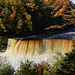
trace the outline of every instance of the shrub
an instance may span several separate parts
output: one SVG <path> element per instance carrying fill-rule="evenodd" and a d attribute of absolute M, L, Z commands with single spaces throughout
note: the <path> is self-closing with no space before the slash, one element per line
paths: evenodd
<path fill-rule="evenodd" d="M 14 75 L 55 75 L 54 68 L 51 68 L 49 64 L 46 62 L 41 63 L 43 64 L 37 64 L 39 65 L 33 64 L 35 65 L 31 66 L 31 62 L 27 61 L 25 64 L 22 62 L 21 61 L 20 70 L 16 70 L 16 74 Z"/>
<path fill-rule="evenodd" d="M 62 59 L 57 62 L 55 72 L 57 75 L 75 75 L 75 50 L 72 50 L 72 52 L 64 54 L 67 55 Z"/>
<path fill-rule="evenodd" d="M 0 63 L 0 75 L 13 75 L 14 71 L 14 69 L 8 64 L 4 64 L 2 68 Z"/>

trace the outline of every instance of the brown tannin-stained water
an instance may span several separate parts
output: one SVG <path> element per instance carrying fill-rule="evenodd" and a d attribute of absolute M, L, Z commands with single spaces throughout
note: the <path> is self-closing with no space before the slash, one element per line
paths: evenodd
<path fill-rule="evenodd" d="M 41 63 L 43 61 L 51 61 L 49 63 L 51 64 L 57 60 L 53 59 L 54 58 L 52 57 L 57 55 L 55 53 L 59 52 L 63 54 L 66 52 L 70 52 L 72 50 L 73 46 L 73 41 L 72 40 L 62 39 L 49 39 L 35 40 L 27 40 L 19 39 L 21 40 L 15 39 L 10 39 L 12 38 L 8 39 L 8 44 L 7 49 L 5 53 L 0 54 L 1 57 L 6 57 L 6 60 L 8 60 L 12 66 L 16 69 L 18 69 L 19 65 L 20 67 L 20 63 L 21 61 L 25 62 L 26 60 L 33 61 L 33 63 Z"/>
<path fill-rule="evenodd" d="M 64 53 L 69 51 L 72 50 L 73 42 L 72 40 L 62 39 L 50 39 L 36 40 L 22 40 L 12 39 L 8 39 L 8 44 L 6 53 L 10 53 L 7 55 L 11 55 L 24 56 L 28 55 L 31 56 L 36 56 L 40 55 L 44 53 L 51 54 L 52 53 L 59 52 Z"/>

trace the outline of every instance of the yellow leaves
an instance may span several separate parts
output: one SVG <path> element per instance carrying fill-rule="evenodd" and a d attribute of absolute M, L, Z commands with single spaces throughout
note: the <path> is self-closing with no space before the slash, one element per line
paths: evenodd
<path fill-rule="evenodd" d="M 72 15 L 74 15 L 75 17 L 75 10 L 71 11 L 70 11 Z"/>
<path fill-rule="evenodd" d="M 23 20 L 21 18 L 18 22 L 16 32 L 16 33 L 20 34 L 19 33 L 22 29 L 23 24 Z"/>
<path fill-rule="evenodd" d="M 14 8 L 14 6 L 12 6 L 12 11 Z"/>
<path fill-rule="evenodd" d="M 18 70 L 16 70 L 16 74 L 19 74 Z"/>
<path fill-rule="evenodd" d="M 58 6 L 53 10 L 57 10 L 60 6 Z"/>
<path fill-rule="evenodd" d="M 71 13 L 74 17 L 75 15 L 75 10 L 70 10 L 72 11 L 67 11 L 67 13 Z"/>
<path fill-rule="evenodd" d="M 59 12 L 58 12 L 54 14 L 54 18 L 55 17 L 59 15 Z"/>
<path fill-rule="evenodd" d="M 30 2 L 33 2 L 35 0 L 30 0 Z"/>
<path fill-rule="evenodd" d="M 43 71 L 43 75 L 50 75 L 50 72 L 49 72 L 45 70 Z"/>
<path fill-rule="evenodd" d="M 7 32 L 7 30 L 4 30 L 4 32 Z"/>
<path fill-rule="evenodd" d="M 35 64 L 35 65 L 32 66 L 31 63 L 27 62 L 25 64 L 22 61 L 20 65 L 20 68 L 19 68 L 20 70 L 16 70 L 16 73 L 18 75 L 18 74 L 24 74 L 25 75 L 25 74 L 27 75 L 27 74 L 30 75 L 30 74 L 34 74 L 34 75 L 55 75 L 55 69 L 56 67 L 50 67 L 48 63 L 44 61 L 44 63 L 41 64 L 38 64 L 38 65 Z M 30 72 L 30 73 L 27 73 L 27 72 Z M 45 64 L 44 63 L 45 63 Z M 47 66 L 46 66 L 47 65 Z M 31 73 L 32 72 L 32 73 Z"/>
<path fill-rule="evenodd" d="M 68 21 L 73 20 L 71 21 L 75 21 L 75 19 L 73 18 L 71 19 L 67 19 Z"/>
<path fill-rule="evenodd" d="M 1 17 L 0 20 L 0 27 L 1 29 L 5 29 L 5 25 L 4 27 Z"/>
<path fill-rule="evenodd" d="M 55 2 L 57 0 L 45 0 L 45 4 L 47 5 L 51 5 L 50 4 Z"/>
<path fill-rule="evenodd" d="M 55 75 L 55 69 L 56 67 L 55 66 L 49 69 L 50 75 Z"/>
<path fill-rule="evenodd" d="M 73 40 L 75 40 L 75 36 L 74 35 Z"/>
<path fill-rule="evenodd" d="M 9 20 L 14 20 L 14 19 L 16 15 L 16 8 L 15 10 L 13 6 L 12 9 L 13 13 L 9 16 Z"/>
<path fill-rule="evenodd" d="M 27 14 L 26 17 L 27 20 L 31 20 L 31 15 L 29 14 Z"/>
<path fill-rule="evenodd" d="M 65 14 L 62 14 L 63 18 L 63 20 L 67 21 L 71 23 L 75 23 L 75 17 L 74 19 L 75 15 L 75 10 L 71 10 L 70 12 L 69 9 L 66 13 L 67 14 L 63 13 Z"/>
<path fill-rule="evenodd" d="M 28 27 L 30 30 L 31 32 L 32 30 L 32 22 L 28 22 Z"/>
<path fill-rule="evenodd" d="M 2 23 L 2 19 L 0 17 L 0 23 Z"/>
<path fill-rule="evenodd" d="M 2 22 L 0 25 L 0 28 L 4 30 L 4 32 L 8 32 L 7 31 L 4 25 L 3 24 Z"/>
<path fill-rule="evenodd" d="M 27 20 L 25 20 L 25 23 L 27 23 Z"/>
<path fill-rule="evenodd" d="M 32 24 L 31 20 L 29 23 L 28 21 L 28 25 L 32 25 Z"/>
<path fill-rule="evenodd" d="M 26 12 L 25 11 L 26 18 L 25 23 L 27 23 L 29 30 L 32 31 L 32 26 L 31 15 Z"/>
<path fill-rule="evenodd" d="M 45 69 L 43 70 L 43 75 L 55 75 L 55 69 L 56 67 L 53 67 L 47 70 L 48 65 L 47 62 L 44 61 L 42 65 L 43 67 Z M 44 65 L 44 66 L 43 65 Z"/>
<path fill-rule="evenodd" d="M 0 28 L 4 30 L 4 32 L 7 32 L 6 28 L 3 24 L 1 17 L 0 19 Z"/>
<path fill-rule="evenodd" d="M 3 29 L 5 29 L 5 26 L 2 24 L 0 24 L 0 27 Z"/>
<path fill-rule="evenodd" d="M 67 15 L 69 14 L 65 15 L 65 14 L 62 16 L 68 17 L 72 17 L 72 15 Z"/>
<path fill-rule="evenodd" d="M 34 8 L 35 4 L 30 3 L 26 3 L 27 7 Z"/>
<path fill-rule="evenodd" d="M 20 67 L 23 67 L 24 64 L 21 60 Z"/>
<path fill-rule="evenodd" d="M 18 22 L 18 24 L 17 28 L 20 29 L 21 29 L 21 27 L 23 24 L 23 20 L 21 18 Z"/>

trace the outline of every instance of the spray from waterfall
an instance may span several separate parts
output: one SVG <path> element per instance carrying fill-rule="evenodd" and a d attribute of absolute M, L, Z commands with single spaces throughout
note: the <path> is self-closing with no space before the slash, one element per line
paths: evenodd
<path fill-rule="evenodd" d="M 6 60 L 16 69 L 18 69 L 19 65 L 20 67 L 20 62 L 23 61 L 23 62 L 28 61 L 26 60 L 33 61 L 31 62 L 38 64 L 36 63 L 41 63 L 43 61 L 49 61 L 50 65 L 51 64 L 57 60 L 53 59 L 53 57 L 57 57 L 56 53 L 58 52 L 62 53 L 62 54 L 66 52 L 70 52 L 72 49 L 73 45 L 73 41 L 72 40 L 62 39 L 49 39 L 35 40 L 27 40 L 19 39 L 21 40 L 15 39 L 8 39 L 8 44 L 6 52 L 2 54 L 0 54 L 0 56 L 5 57 Z"/>

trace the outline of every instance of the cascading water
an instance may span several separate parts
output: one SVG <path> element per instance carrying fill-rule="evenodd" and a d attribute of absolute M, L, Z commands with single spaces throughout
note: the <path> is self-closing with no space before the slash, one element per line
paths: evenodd
<path fill-rule="evenodd" d="M 67 52 L 66 50 L 70 51 L 71 50 L 73 45 L 73 41 L 72 40 L 62 39 L 50 39 L 36 40 L 21 40 L 13 39 L 9 39 L 8 41 L 8 45 L 6 53 L 9 53 L 9 55 L 13 55 L 24 56 L 28 55 L 29 56 L 36 56 L 40 55 L 44 53 L 50 54 L 51 53 L 60 52 L 61 50 L 62 53 Z"/>
<path fill-rule="evenodd" d="M 27 40 L 19 39 L 21 40 L 17 39 L 8 39 L 8 44 L 6 52 L 3 54 L 1 55 L 4 55 L 6 57 L 7 61 L 9 61 L 12 66 L 16 69 L 20 66 L 20 62 L 22 61 L 25 62 L 26 60 L 33 61 L 33 63 L 41 63 L 43 61 L 49 61 L 47 60 L 51 61 L 49 63 L 51 64 L 56 61 L 53 59 L 54 58 L 52 57 L 57 55 L 55 53 L 59 52 L 63 54 L 63 53 L 68 52 L 72 50 L 73 42 L 72 40 L 62 39 L 49 39 L 35 40 Z"/>
<path fill-rule="evenodd" d="M 57 57 L 59 56 L 55 54 L 58 52 L 59 52 L 63 54 L 66 52 L 70 52 L 72 50 L 73 46 L 73 41 L 68 39 L 72 39 L 72 38 L 75 34 L 75 28 L 73 32 L 66 32 L 65 34 L 65 32 L 62 34 L 63 33 L 57 34 L 51 37 L 50 35 L 53 33 L 50 34 L 50 33 L 40 35 L 30 36 L 27 37 L 22 39 L 18 38 L 13 38 L 15 39 L 9 38 L 8 40 L 8 44 L 6 52 L 2 53 L 0 53 L 1 60 L 0 63 L 3 63 L 4 61 L 5 60 L 8 64 L 8 62 L 16 69 L 18 69 L 19 65 L 20 67 L 20 63 L 21 61 L 25 62 L 26 60 L 33 61 L 31 62 L 38 64 L 36 63 L 41 63 L 43 61 L 50 61 L 48 62 L 52 67 L 52 63 L 56 61 L 57 60 L 53 59 L 54 56 Z M 65 36 L 67 38 L 65 39 L 64 39 Z M 71 38 L 68 37 L 72 36 L 71 37 Z M 63 37 L 63 39 L 61 39 L 62 37 Z"/>

